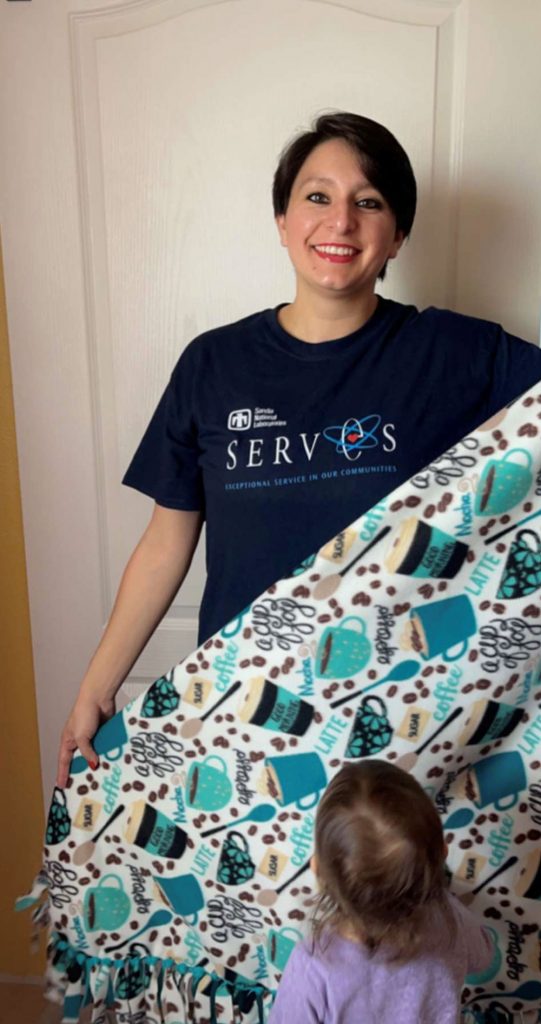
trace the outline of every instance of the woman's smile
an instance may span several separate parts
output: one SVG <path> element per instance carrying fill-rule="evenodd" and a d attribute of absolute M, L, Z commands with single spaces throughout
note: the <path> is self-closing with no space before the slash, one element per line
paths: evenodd
<path fill-rule="evenodd" d="M 342 263 L 348 263 L 353 261 L 360 252 L 360 250 L 356 248 L 348 246 L 334 244 L 316 245 L 313 247 L 318 256 L 331 262 Z"/>

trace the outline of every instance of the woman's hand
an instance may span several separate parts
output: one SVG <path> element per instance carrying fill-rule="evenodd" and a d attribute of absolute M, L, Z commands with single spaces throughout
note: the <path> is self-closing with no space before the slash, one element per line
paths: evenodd
<path fill-rule="evenodd" d="M 115 714 L 115 702 L 113 697 L 99 698 L 93 694 L 87 692 L 82 688 L 62 732 L 59 752 L 56 785 L 63 789 L 66 785 L 69 773 L 69 767 L 75 750 L 78 749 L 88 762 L 91 769 L 97 768 L 99 759 L 92 746 L 92 740 L 99 727 Z"/>
<path fill-rule="evenodd" d="M 167 509 L 155 504 L 151 520 L 125 569 L 108 624 L 83 680 L 78 697 L 62 732 L 58 762 L 57 785 L 62 788 L 66 785 L 73 752 L 78 748 L 92 770 L 98 766 L 98 758 L 92 746 L 92 740 L 99 726 L 115 714 L 115 695 L 137 658 L 173 600 L 188 571 L 200 534 L 203 518 L 201 512 Z"/>

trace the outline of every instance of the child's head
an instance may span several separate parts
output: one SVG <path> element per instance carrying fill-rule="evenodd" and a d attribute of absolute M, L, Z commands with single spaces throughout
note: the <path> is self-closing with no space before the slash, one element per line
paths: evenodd
<path fill-rule="evenodd" d="M 325 925 L 354 933 L 372 951 L 382 944 L 401 960 L 410 958 L 418 947 L 427 908 L 440 900 L 446 887 L 445 868 L 446 848 L 440 818 L 430 799 L 413 777 L 393 764 L 382 760 L 368 760 L 348 764 L 332 779 L 318 807 L 315 831 L 315 868 L 320 885 L 320 915 L 315 924 L 316 939 Z"/>

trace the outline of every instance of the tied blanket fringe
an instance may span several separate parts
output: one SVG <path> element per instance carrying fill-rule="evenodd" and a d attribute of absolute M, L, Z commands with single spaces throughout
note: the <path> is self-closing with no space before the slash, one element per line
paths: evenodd
<path fill-rule="evenodd" d="M 118 1024 L 264 1024 L 282 971 L 295 944 L 308 933 L 315 882 L 310 870 L 315 812 L 320 793 L 346 759 L 385 757 L 412 772 L 431 795 L 443 819 L 452 889 L 492 932 L 495 956 L 487 971 L 467 978 L 463 994 L 463 1024 L 502 1024 L 541 1021 L 540 943 L 541 857 L 541 388 L 538 384 L 339 533 L 190 656 L 107 722 L 94 738 L 101 766 L 93 773 L 79 754 L 73 758 L 67 789 L 55 789 L 48 817 L 43 867 L 30 894 L 18 902 L 20 910 L 33 905 L 34 924 L 50 928 L 48 979 L 53 997 L 64 1002 L 64 1022 L 76 1022 L 83 1007 L 91 1004 L 93 1024 L 105 1024 L 107 1006 L 113 1007 Z"/>

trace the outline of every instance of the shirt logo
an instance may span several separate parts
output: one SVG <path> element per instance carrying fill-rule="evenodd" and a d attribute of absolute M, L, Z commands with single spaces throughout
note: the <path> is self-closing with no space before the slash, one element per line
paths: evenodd
<path fill-rule="evenodd" d="M 376 433 L 381 421 L 381 415 L 373 414 L 360 419 L 350 418 L 342 425 L 327 427 L 322 434 L 334 446 L 337 453 L 344 455 L 348 461 L 355 461 L 361 456 L 362 451 L 379 445 L 379 440 Z"/>
<path fill-rule="evenodd" d="M 250 429 L 252 422 L 252 413 L 251 409 L 240 409 L 230 413 L 228 420 L 228 429 L 237 431 Z"/>

